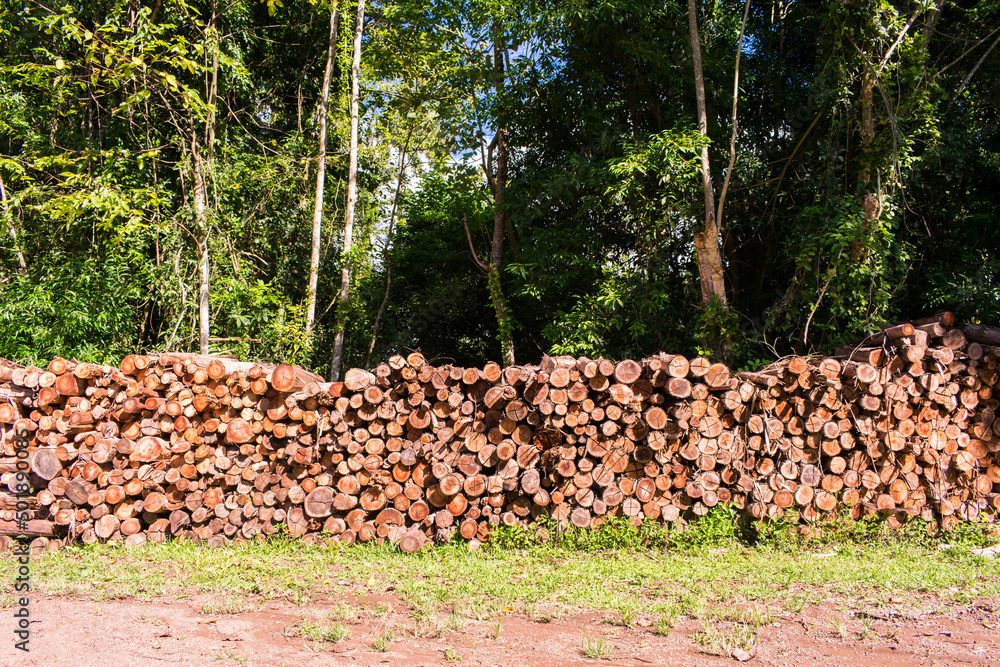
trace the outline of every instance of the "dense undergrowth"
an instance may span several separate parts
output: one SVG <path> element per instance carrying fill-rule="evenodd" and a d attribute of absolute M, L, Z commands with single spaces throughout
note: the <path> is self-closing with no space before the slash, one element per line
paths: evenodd
<path fill-rule="evenodd" d="M 1000 541 L 997 525 L 983 522 L 962 522 L 950 531 L 939 530 L 937 525 L 918 519 L 906 523 L 895 531 L 880 516 L 853 519 L 845 513 L 814 526 L 801 526 L 794 512 L 772 519 L 753 521 L 739 514 L 734 506 L 722 505 L 689 524 L 670 527 L 651 520 L 644 521 L 637 526 L 623 517 L 611 517 L 596 528 L 580 529 L 573 527 L 560 529 L 552 520 L 544 518 L 528 526 L 500 526 L 492 533 L 488 548 L 496 550 L 521 549 L 543 546 L 561 550 L 596 551 L 610 549 L 662 549 L 668 551 L 686 551 L 735 545 L 747 548 L 769 548 L 790 551 L 816 549 L 839 544 L 863 545 L 876 543 L 908 545 L 925 548 L 958 547 L 971 549 L 989 546 Z"/>

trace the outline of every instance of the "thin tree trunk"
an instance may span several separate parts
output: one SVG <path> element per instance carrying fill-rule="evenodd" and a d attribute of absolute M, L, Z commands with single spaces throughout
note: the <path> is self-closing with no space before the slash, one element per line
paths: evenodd
<path fill-rule="evenodd" d="M 12 238 L 13 244 L 18 260 L 20 273 L 25 276 L 27 272 L 26 263 L 16 232 L 12 215 L 10 211 L 4 182 L 0 177 L 0 204 L 2 204 L 3 211 L 9 234 Z"/>
<path fill-rule="evenodd" d="M 352 246 L 354 221 L 357 198 L 358 134 L 358 114 L 361 47 L 365 4 L 363 0 L 359 0 L 358 5 L 353 49 L 352 72 L 352 86 L 350 106 L 350 152 L 347 199 L 345 213 L 342 279 L 337 316 L 337 324 L 331 369 L 331 381 L 338 381 L 342 362 L 343 344 L 346 325 L 346 308 L 350 293 L 351 266 L 350 257 Z"/>
<path fill-rule="evenodd" d="M 953 96 L 951 101 L 954 102 L 959 97 L 983 63 L 1000 41 L 1000 36 L 998 36 L 981 57 L 963 80 Z"/>
<path fill-rule="evenodd" d="M 875 132 L 873 95 L 876 75 L 871 67 L 863 65 L 861 84 L 861 166 L 859 173 L 859 184 L 862 191 L 861 200 L 864 217 L 864 230 L 868 231 L 876 225 L 881 203 L 878 198 L 869 192 L 874 157 L 872 148 Z M 863 240 L 857 239 L 852 242 L 850 255 L 851 261 L 856 262 L 866 259 L 867 254 Z M 862 51 L 862 60 L 868 60 Z"/>
<path fill-rule="evenodd" d="M 875 81 L 872 74 L 866 66 L 862 71 L 861 92 L 861 156 L 862 163 L 859 178 L 861 185 L 866 191 L 871 178 L 871 168 L 872 164 L 871 145 L 873 141 L 875 132 L 874 125 L 873 94 Z"/>
<path fill-rule="evenodd" d="M 708 304 L 714 295 L 722 304 L 726 304 L 726 297 L 723 267 L 720 248 L 719 228 L 715 212 L 714 194 L 707 146 L 704 146 L 701 157 L 706 216 L 704 232 L 694 234 L 697 253 L 703 301 Z M 696 98 L 699 130 L 703 137 L 708 137 L 705 91 L 697 17 L 697 9 L 696 0 L 688 0 L 689 25 L 695 78 Z"/>
<path fill-rule="evenodd" d="M 386 289 L 377 314 L 367 355 L 364 364 L 366 368 L 370 366 L 371 358 L 376 341 L 382 317 L 384 313 L 390 293 L 392 277 L 392 267 L 389 250 L 394 229 L 394 224 L 402 187 L 405 169 L 405 160 L 416 121 L 411 121 L 405 141 L 400 154 L 397 182 L 385 241 L 382 251 L 382 257 L 386 270 Z"/>
<path fill-rule="evenodd" d="M 738 39 L 734 70 L 734 86 L 731 123 L 732 127 L 730 146 L 730 156 L 723 184 L 719 198 L 716 219 L 720 225 L 722 224 L 725 202 L 735 162 L 736 152 L 735 148 L 736 142 L 738 123 L 737 115 L 739 94 L 739 66 L 742 49 L 744 31 L 748 16 L 750 0 L 745 0 L 744 12 Z"/>
<path fill-rule="evenodd" d="M 928 9 L 928 13 L 924 27 L 923 34 L 924 39 L 922 48 L 926 51 L 935 31 L 936 25 L 940 17 L 941 10 L 944 4 L 944 0 L 935 0 L 934 5 Z"/>
<path fill-rule="evenodd" d="M 210 266 L 209 268 L 207 205 L 206 189 L 203 159 L 199 150 L 196 138 L 192 138 L 193 181 L 192 199 L 196 223 L 199 270 L 199 335 L 200 343 L 199 348 L 201 354 L 209 354 L 210 317 L 209 296 Z"/>
<path fill-rule="evenodd" d="M 922 7 L 918 6 L 915 10 L 913 15 L 909 19 L 901 30 L 896 39 L 880 61 L 877 69 L 877 73 L 881 72 L 887 64 L 893 53 L 905 37 L 911 27 L 922 11 Z"/>
<path fill-rule="evenodd" d="M 324 79 L 319 106 L 319 138 L 315 200 L 313 218 L 310 268 L 307 301 L 307 312 L 306 333 L 311 332 L 315 323 L 315 317 L 321 242 L 322 220 L 324 205 L 324 196 L 327 132 L 327 120 L 329 95 L 337 37 L 338 9 L 335 3 L 331 10 L 328 44 L 328 53 L 325 68 Z"/>
<path fill-rule="evenodd" d="M 194 173 L 193 204 L 198 234 L 199 284 L 199 348 L 201 354 L 209 354 L 210 318 L 210 261 L 208 249 L 209 225 L 207 210 L 208 204 L 207 181 L 210 172 L 214 146 L 216 117 L 215 110 L 218 76 L 218 44 L 216 24 L 217 20 L 215 2 L 212 1 L 210 19 L 206 29 L 206 45 L 210 45 L 212 56 L 212 66 L 210 78 L 206 83 L 206 99 L 208 110 L 205 123 L 205 153 L 202 157 L 197 140 L 197 132 L 192 133 L 192 156 Z"/>
<path fill-rule="evenodd" d="M 488 278 L 490 285 L 490 291 L 497 318 L 503 359 L 505 366 L 515 364 L 512 331 L 501 282 L 503 242 L 507 224 L 507 213 L 505 209 L 505 191 L 508 175 L 508 148 L 505 121 L 502 110 L 498 115 L 498 126 L 496 133 L 497 166 L 493 181 L 494 207 L 494 226 Z M 494 20 L 494 61 L 495 89 L 498 103 L 502 105 L 505 71 L 506 46 L 502 41 L 496 22 Z"/>

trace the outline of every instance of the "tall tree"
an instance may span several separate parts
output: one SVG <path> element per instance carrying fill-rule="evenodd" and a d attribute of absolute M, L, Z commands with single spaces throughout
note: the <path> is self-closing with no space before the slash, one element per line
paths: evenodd
<path fill-rule="evenodd" d="M 358 127 L 361 54 L 365 4 L 364 0 L 358 0 L 358 4 L 352 56 L 350 112 L 349 168 L 344 233 L 343 238 L 341 287 L 339 295 L 336 328 L 331 369 L 331 381 L 338 381 L 342 361 L 348 302 L 350 298 L 352 252 L 355 213 L 358 197 L 357 179 L 358 165 Z"/>
<path fill-rule="evenodd" d="M 719 221 L 716 215 L 714 189 L 711 171 L 708 146 L 704 145 L 701 150 L 702 178 L 704 195 L 705 219 L 703 231 L 695 233 L 694 240 L 697 253 L 703 303 L 708 304 L 714 297 L 724 306 L 727 302 L 722 257 L 720 249 L 720 234 Z M 706 111 L 705 86 L 697 12 L 697 0 L 688 0 L 688 16 L 695 84 L 698 128 L 701 135 L 708 138 L 708 120 Z"/>
<path fill-rule="evenodd" d="M 306 333 L 311 332 L 315 322 L 316 298 L 318 283 L 325 188 L 327 141 L 328 103 L 337 41 L 338 15 L 338 2 L 334 0 L 331 7 L 327 54 L 322 89 L 317 113 L 319 129 L 317 156 L 317 172 L 314 204 L 307 304 Z"/>
<path fill-rule="evenodd" d="M 209 19 L 204 28 L 203 51 L 206 72 L 205 89 L 206 116 L 203 127 L 199 127 L 192 114 L 191 121 L 191 141 L 190 145 L 193 177 L 192 202 L 194 213 L 199 269 L 199 346 L 201 354 L 208 355 L 211 322 L 210 303 L 210 259 L 208 245 L 211 225 L 208 212 L 208 180 L 212 171 L 212 162 L 216 131 L 216 112 L 219 65 L 219 52 L 216 5 L 214 0 L 210 0 Z M 204 148 L 199 143 L 199 134 Z"/>
<path fill-rule="evenodd" d="M 505 198 L 508 179 L 509 155 L 505 87 L 508 48 L 500 20 L 494 18 L 491 24 L 492 40 L 492 71 L 496 110 L 494 136 L 489 145 L 481 148 L 482 166 L 493 200 L 493 229 L 490 238 L 490 252 L 488 262 L 482 262 L 476 252 L 466 218 L 465 229 L 473 259 L 479 268 L 486 273 L 493 307 L 496 315 L 501 347 L 501 354 L 505 365 L 513 365 L 515 361 L 511 319 L 502 284 L 503 252 L 505 234 L 514 242 L 513 232 L 508 216 Z"/>

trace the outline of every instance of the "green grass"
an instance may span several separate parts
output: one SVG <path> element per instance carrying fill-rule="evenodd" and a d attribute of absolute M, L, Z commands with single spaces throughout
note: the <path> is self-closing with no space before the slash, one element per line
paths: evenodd
<path fill-rule="evenodd" d="M 245 664 L 247 662 L 248 658 L 226 650 L 223 650 L 220 654 L 214 655 L 213 658 L 216 661 L 232 660 L 241 665 Z"/>
<path fill-rule="evenodd" d="M 732 627 L 724 629 L 718 628 L 706 621 L 703 630 L 695 633 L 690 637 L 701 646 L 703 651 L 709 653 L 716 653 L 728 656 L 732 655 L 738 650 L 749 652 L 755 646 L 757 637 L 756 630 L 753 626 L 742 623 L 736 623 Z"/>
<path fill-rule="evenodd" d="M 1000 596 L 1000 562 L 970 555 L 969 548 L 985 541 L 983 529 L 963 528 L 964 534 L 930 538 L 923 528 L 901 533 L 878 533 L 878 526 L 828 527 L 823 540 L 803 542 L 791 528 L 758 530 L 754 541 L 743 538 L 734 523 L 717 516 L 711 530 L 700 532 L 697 525 L 672 538 L 668 548 L 644 543 L 643 528 L 594 533 L 571 548 L 563 544 L 514 544 L 513 532 L 499 536 L 509 544 L 471 552 L 460 542 L 409 555 L 389 546 L 357 545 L 347 548 L 316 546 L 287 538 L 215 549 L 180 540 L 128 549 L 114 545 L 75 546 L 32 559 L 32 584 L 48 594 L 81 596 L 96 599 L 214 596 L 202 609 L 204 613 L 238 613 L 272 598 L 297 603 L 323 598 L 344 599 L 346 595 L 395 595 L 410 608 L 413 620 L 431 627 L 460 625 L 450 614 L 477 621 L 533 610 L 559 610 L 560 615 L 582 609 L 605 612 L 612 622 L 629 625 L 640 615 L 667 618 L 663 631 L 679 616 L 750 623 L 739 615 L 763 607 L 795 611 L 830 597 L 854 599 L 871 606 L 873 600 L 914 599 L 930 592 L 960 604 L 978 596 Z M 6 604 L 13 589 L 11 557 L 0 555 L 0 592 Z M 358 613 L 349 600 L 331 610 L 333 620 L 354 618 Z M 943 540 L 956 548 L 940 549 Z M 595 542 L 610 545 L 597 550 Z"/>
<path fill-rule="evenodd" d="M 220 599 L 212 599 L 202 604 L 200 612 L 204 615 L 231 615 L 240 614 L 254 609 L 257 607 L 241 597 L 230 596 Z"/>
<path fill-rule="evenodd" d="M 390 649 L 392 642 L 396 639 L 392 629 L 387 627 L 380 633 L 376 635 L 372 643 L 372 649 L 377 652 L 386 652 Z"/>
<path fill-rule="evenodd" d="M 344 625 L 337 623 L 331 623 L 323 621 L 306 621 L 294 629 L 294 633 L 303 638 L 309 640 L 316 642 L 325 642 L 334 643 L 345 640 L 350 637 L 350 630 Z"/>
<path fill-rule="evenodd" d="M 581 653 L 586 657 L 592 659 L 601 659 L 610 656 L 614 648 L 603 639 L 593 639 L 585 635 L 583 638 L 581 646 Z"/>

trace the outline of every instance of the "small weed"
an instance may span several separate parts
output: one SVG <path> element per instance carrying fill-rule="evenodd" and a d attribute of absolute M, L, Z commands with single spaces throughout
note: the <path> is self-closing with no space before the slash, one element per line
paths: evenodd
<path fill-rule="evenodd" d="M 372 649 L 377 652 L 387 652 L 390 648 L 392 643 L 395 639 L 395 636 L 391 628 L 387 627 L 379 634 L 374 638 L 372 645 Z"/>
<path fill-rule="evenodd" d="M 437 622 L 437 614 L 439 609 L 439 605 L 436 600 L 430 599 L 424 599 L 416 602 L 410 617 L 419 624 L 423 626 L 434 626 Z"/>
<path fill-rule="evenodd" d="M 350 634 L 350 630 L 345 626 L 337 623 L 331 624 L 323 622 L 315 623 L 305 622 L 297 628 L 297 634 L 303 638 L 318 642 L 326 642 L 335 643 L 349 638 Z"/>
<path fill-rule="evenodd" d="M 661 615 L 653 624 L 654 633 L 665 637 L 670 635 L 676 623 L 676 619 L 670 618 L 666 615 Z"/>
<path fill-rule="evenodd" d="M 239 664 L 242 665 L 246 663 L 248 658 L 229 651 L 225 649 L 221 653 L 213 656 L 213 659 L 217 661 L 226 660 L 233 660 Z"/>
<path fill-rule="evenodd" d="M 848 630 L 846 624 L 841 617 L 835 615 L 834 622 L 834 626 L 837 633 L 840 637 L 842 641 L 846 641 L 848 637 Z"/>
<path fill-rule="evenodd" d="M 253 606 L 241 598 L 233 596 L 220 601 L 215 599 L 209 601 L 202 604 L 201 611 L 202 615 L 234 615 L 246 612 L 252 610 Z"/>
<path fill-rule="evenodd" d="M 802 594 L 800 595 L 796 595 L 785 601 L 784 608 L 788 611 L 794 614 L 801 614 L 809 599 L 808 594 Z"/>
<path fill-rule="evenodd" d="M 614 605 L 615 610 L 619 616 L 619 624 L 624 627 L 631 627 L 634 623 L 636 619 L 637 607 L 637 602 L 633 599 L 618 600 Z"/>
<path fill-rule="evenodd" d="M 372 615 L 377 618 L 383 618 L 391 612 L 393 608 L 391 604 L 384 602 L 379 602 L 371 611 Z"/>
<path fill-rule="evenodd" d="M 593 659 L 601 659 L 609 656 L 612 651 L 612 647 L 603 639 L 591 639 L 588 635 L 584 635 L 581 647 L 581 653 L 586 657 Z"/>
<path fill-rule="evenodd" d="M 737 543 L 743 531 L 735 504 L 716 505 L 708 514 L 681 529 L 674 528 L 666 534 L 666 543 L 668 548 L 684 550 L 693 550 L 733 545 Z"/>
<path fill-rule="evenodd" d="M 871 626 L 873 621 L 872 617 L 866 614 L 862 618 L 862 631 L 859 636 L 860 640 L 865 640 L 869 635 L 871 631 Z"/>
<path fill-rule="evenodd" d="M 750 651 L 756 643 L 756 634 L 753 628 L 746 624 L 740 623 L 735 624 L 731 630 L 727 631 L 717 630 L 709 622 L 705 621 L 703 630 L 692 635 L 692 639 L 701 646 L 703 651 L 710 653 L 719 653 L 729 656 L 738 650 Z"/>
<path fill-rule="evenodd" d="M 464 601 L 456 604 L 454 608 L 457 612 L 461 613 L 470 618 L 477 621 L 481 621 L 485 620 L 491 616 L 490 606 L 484 601 L 476 599 L 468 602 Z"/>
<path fill-rule="evenodd" d="M 755 605 L 750 607 L 742 612 L 739 621 L 749 625 L 755 629 L 774 623 L 776 617 L 764 608 Z"/>
<path fill-rule="evenodd" d="M 546 604 L 543 610 L 538 611 L 534 619 L 536 622 L 547 623 L 566 618 L 571 613 L 571 609 L 566 605 L 559 603 L 554 604 Z"/>
<path fill-rule="evenodd" d="M 496 625 L 494 629 L 494 633 L 493 638 L 495 640 L 500 638 L 502 630 L 503 621 L 503 617 L 501 616 L 497 618 Z"/>
<path fill-rule="evenodd" d="M 464 629 L 466 622 L 464 617 L 454 612 L 448 616 L 446 623 L 447 628 L 453 631 L 458 632 Z"/>
<path fill-rule="evenodd" d="M 309 604 L 312 600 L 311 594 L 305 591 L 297 590 L 293 590 L 288 597 L 289 602 L 299 606 Z"/>
<path fill-rule="evenodd" d="M 339 621 L 348 620 L 354 618 L 355 612 L 351 605 L 345 602 L 341 602 L 334 605 L 328 610 L 326 615 L 330 620 Z"/>
<path fill-rule="evenodd" d="M 458 662 L 462 660 L 462 657 L 451 647 L 446 647 L 443 652 L 444 657 L 447 661 L 452 662 Z"/>

